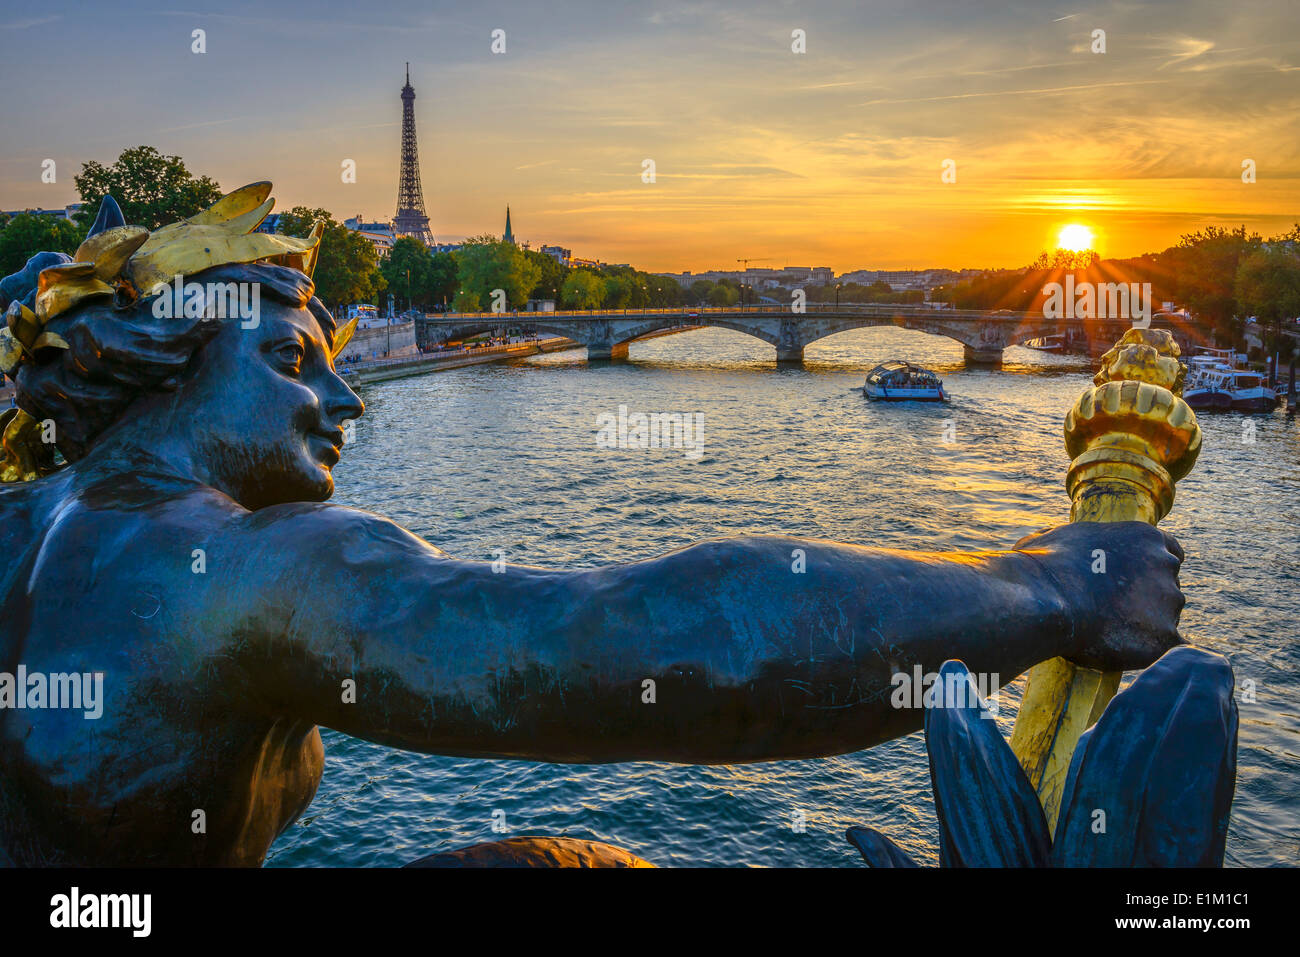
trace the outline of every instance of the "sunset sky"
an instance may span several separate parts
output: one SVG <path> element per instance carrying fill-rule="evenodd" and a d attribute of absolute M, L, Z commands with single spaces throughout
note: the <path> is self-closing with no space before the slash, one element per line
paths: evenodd
<path fill-rule="evenodd" d="M 258 179 L 272 179 L 279 208 L 322 205 L 341 218 L 390 219 L 395 207 L 404 61 L 411 61 L 425 201 L 435 234 L 442 242 L 502 229 L 507 202 L 519 240 L 562 244 L 581 256 L 663 271 L 733 268 L 742 256 L 756 266 L 825 265 L 835 269 L 1024 266 L 1070 223 L 1090 228 L 1104 257 L 1163 250 L 1186 231 L 1242 223 L 1269 236 L 1300 220 L 1300 35 L 1295 0 L 1161 3 L 761 2 L 351 3 L 276 3 L 227 2 L 173 12 L 156 3 L 6 5 L 0 17 L 5 141 L 0 154 L 0 208 L 54 207 L 78 200 L 72 178 L 86 159 L 110 163 L 124 147 L 151 144 L 231 189 Z M 57 161 L 58 183 L 41 184 L 41 160 Z M 357 161 L 357 184 L 340 182 L 342 160 Z M 506 54 L 490 53 L 492 30 L 506 30 Z M 206 30 L 207 54 L 190 52 L 195 28 Z M 1242 160 L 1256 161 L 1257 183 L 1242 183 Z M 1093 29 L 1105 29 L 1106 53 L 1091 53 Z M 791 52 L 794 29 L 806 30 L 806 54 Z M 641 182 L 643 159 L 655 160 L 656 183 Z M 956 184 L 940 181 L 945 159 L 955 161 Z"/>

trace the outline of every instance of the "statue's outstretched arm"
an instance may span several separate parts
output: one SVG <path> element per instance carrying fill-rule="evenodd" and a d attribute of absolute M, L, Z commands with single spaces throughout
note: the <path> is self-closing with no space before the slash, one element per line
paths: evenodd
<path fill-rule="evenodd" d="M 1140 667 L 1177 641 L 1176 547 L 1148 525 L 1069 526 L 1022 543 L 1022 552 L 908 553 L 773 536 L 708 542 L 645 561 L 578 571 L 453 560 L 394 524 L 367 513 L 331 506 L 287 506 L 252 513 L 239 555 L 262 597 L 248 631 L 266 637 L 241 646 L 258 706 L 287 712 L 371 741 L 428 753 L 586 763 L 637 760 L 724 763 L 817 756 L 854 751 L 922 727 L 921 709 L 894 706 L 893 675 L 935 672 L 951 657 L 1005 685 L 1036 662 L 1058 655 L 1129 667 Z M 1089 573 L 1094 549 L 1108 550 L 1108 573 Z M 1137 589 L 1146 597 L 1120 600 Z"/>

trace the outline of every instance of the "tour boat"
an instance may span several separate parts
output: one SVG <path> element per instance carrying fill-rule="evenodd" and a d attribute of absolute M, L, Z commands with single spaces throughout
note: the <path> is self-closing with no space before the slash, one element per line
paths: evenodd
<path fill-rule="evenodd" d="M 868 399 L 888 401 L 947 401 L 942 382 L 935 373 L 901 360 L 893 360 L 875 367 L 867 376 L 863 390 Z"/>
<path fill-rule="evenodd" d="M 1055 334 L 1028 340 L 1021 344 L 1027 348 L 1045 352 L 1058 353 L 1064 352 L 1066 348 L 1066 334 Z"/>
<path fill-rule="evenodd" d="M 1206 350 L 1203 354 L 1189 357 L 1183 399 L 1194 411 L 1223 411 L 1270 412 L 1278 405 L 1278 394 L 1266 385 L 1261 374 L 1233 367 L 1231 350 Z"/>

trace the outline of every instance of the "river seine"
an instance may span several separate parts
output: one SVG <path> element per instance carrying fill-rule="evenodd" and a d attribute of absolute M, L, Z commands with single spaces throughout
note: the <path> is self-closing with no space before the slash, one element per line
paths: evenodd
<path fill-rule="evenodd" d="M 336 501 L 384 514 L 458 557 L 551 566 L 586 566 L 644 558 L 709 537 L 781 533 L 903 548 L 1006 548 L 1027 532 L 1067 520 L 1061 419 L 1092 375 L 1086 360 L 1011 348 L 1002 370 L 963 369 L 959 343 L 893 328 L 845 332 L 808 347 L 803 369 L 777 369 L 771 346 L 733 331 L 706 329 L 632 345 L 629 363 L 589 367 L 581 350 L 371 385 L 361 392 L 368 407 L 336 473 Z M 863 866 L 842 835 L 852 823 L 880 827 L 922 861 L 937 863 L 937 831 L 922 733 L 863 752 L 819 760 L 724 767 L 641 764 L 574 766 L 432 757 L 394 751 L 323 729 L 327 757 L 323 782 L 307 814 L 271 848 L 269 865 L 399 865 L 430 853 L 511 835 L 568 835 L 616 843 L 659 865 Z M 1300 617 L 1300 425 L 1278 414 L 1201 416 L 1206 446 L 1164 524 L 1185 546 L 1183 636 L 1230 658 L 1237 676 L 1240 723 L 1238 779 L 1227 852 L 1227 865 L 1300 865 L 1300 667 L 1296 624 Z M 598 444 L 599 417 L 617 416 L 622 405 L 631 412 L 699 414 L 701 454 Z M 859 390 L 869 367 L 897 356 L 941 372 L 951 404 L 868 404 Z M 999 726 L 1009 736 L 1023 680 L 1002 692 Z M 491 829 L 497 811 L 504 812 L 505 833 Z"/>

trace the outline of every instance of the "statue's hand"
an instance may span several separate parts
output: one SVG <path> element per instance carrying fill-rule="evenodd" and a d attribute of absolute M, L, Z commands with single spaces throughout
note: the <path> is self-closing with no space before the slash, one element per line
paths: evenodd
<path fill-rule="evenodd" d="M 1034 553 L 1060 587 L 1075 624 L 1071 651 L 1064 656 L 1077 664 L 1105 671 L 1143 669 L 1181 641 L 1176 628 L 1184 601 L 1177 578 L 1184 552 L 1173 537 L 1143 522 L 1103 523 L 1079 522 L 1037 533 L 1019 541 L 1014 548 Z"/>

